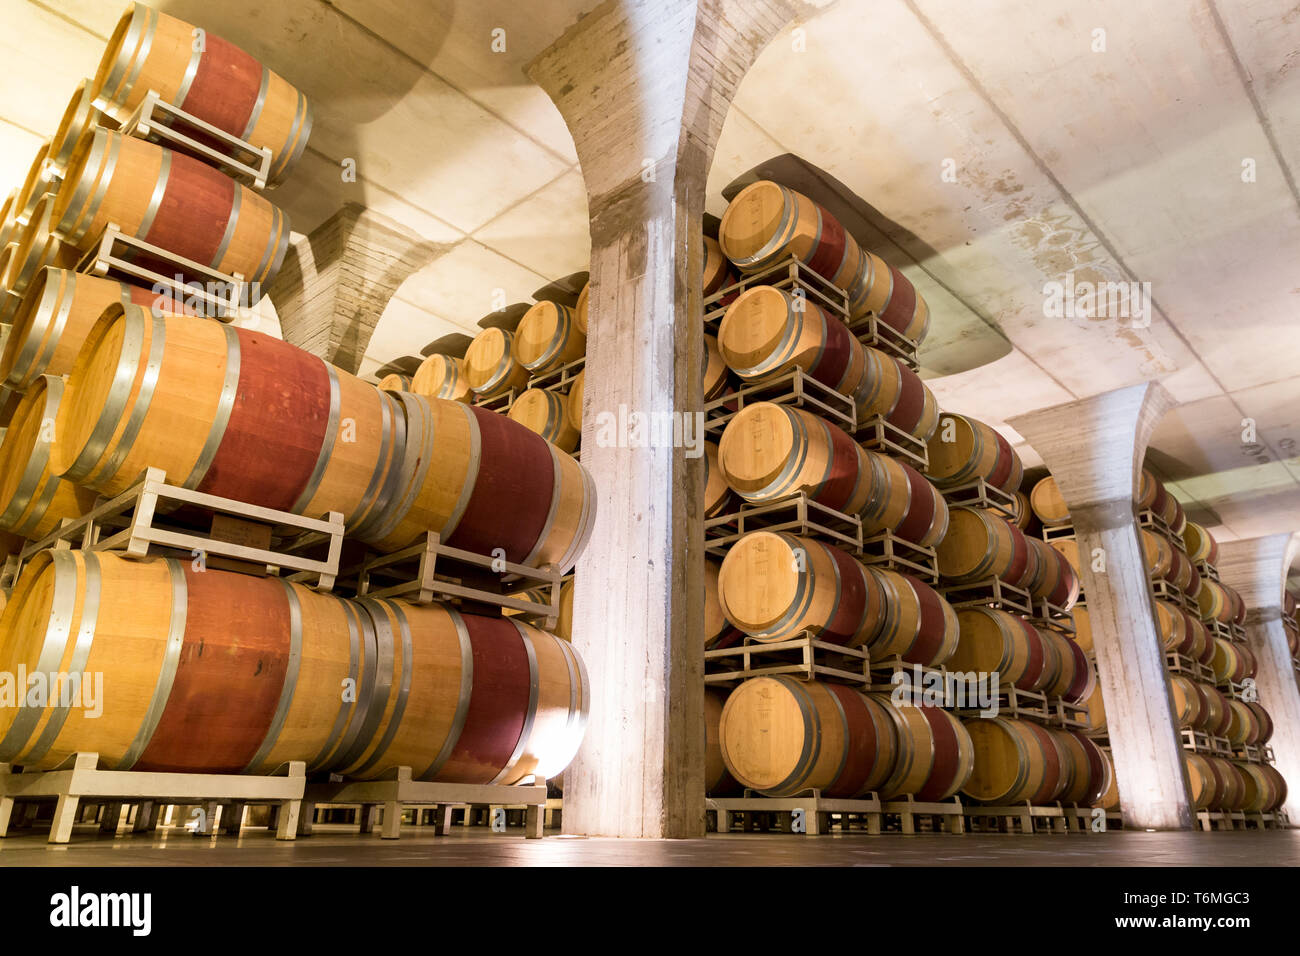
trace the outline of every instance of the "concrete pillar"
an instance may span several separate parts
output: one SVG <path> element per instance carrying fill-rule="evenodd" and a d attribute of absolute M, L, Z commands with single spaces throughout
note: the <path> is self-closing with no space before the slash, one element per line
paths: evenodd
<path fill-rule="evenodd" d="M 1220 543 L 1218 567 L 1221 581 L 1239 591 L 1248 610 L 1246 624 L 1247 642 L 1258 658 L 1258 671 L 1255 679 L 1260 702 L 1274 720 L 1275 728 L 1270 744 L 1274 754 L 1274 765 L 1288 783 L 1288 797 L 1283 806 L 1292 821 L 1300 821 L 1300 696 L 1282 619 L 1283 590 L 1287 573 L 1300 552 L 1300 534 L 1282 533 L 1263 537 Z"/>
<path fill-rule="evenodd" d="M 357 372 L 373 332 L 392 295 L 405 279 L 452 247 L 428 241 L 406 227 L 357 203 L 347 203 L 331 218 L 290 246 L 281 269 L 266 291 L 276 307 L 284 340 L 316 355 L 349 372 Z"/>
<path fill-rule="evenodd" d="M 620 409 L 649 416 L 702 411 L 702 224 L 706 175 L 735 88 L 760 50 L 794 14 L 794 6 L 778 0 L 606 0 L 533 61 L 526 71 L 554 100 L 574 139 L 588 191 L 592 244 L 582 457 L 597 485 L 598 505 L 595 533 L 577 568 L 573 640 L 586 662 L 592 684 L 592 706 L 584 747 L 565 773 L 564 831 L 577 834 L 632 837 L 695 837 L 703 835 L 703 463 L 695 447 L 628 447 L 638 436 L 616 434 Z"/>
<path fill-rule="evenodd" d="M 1148 584 L 1134 506 L 1141 465 L 1153 428 L 1174 402 L 1160 384 L 1150 382 L 1008 419 L 1045 460 L 1069 508 L 1079 545 L 1082 582 L 1092 628 L 1098 672 L 1107 709 L 1109 734 L 1125 826 L 1155 829 L 1187 829 L 1193 825 L 1181 744 L 1169 696 L 1164 658 Z M 1104 560 L 1104 571 L 1094 570 L 1095 557 Z"/>

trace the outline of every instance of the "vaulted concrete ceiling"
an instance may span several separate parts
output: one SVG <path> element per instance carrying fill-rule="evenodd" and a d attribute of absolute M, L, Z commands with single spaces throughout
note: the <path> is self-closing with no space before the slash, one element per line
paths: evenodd
<path fill-rule="evenodd" d="M 1006 355 L 989 366 L 929 378 L 944 407 L 1001 424 L 1010 415 L 1154 378 L 1183 403 L 1158 427 L 1150 457 L 1191 510 L 1224 539 L 1300 528 L 1300 388 L 1293 370 L 1300 353 L 1300 213 L 1300 11 L 1291 0 L 1100 0 L 1083 6 L 1063 0 L 841 0 L 775 40 L 745 79 L 723 132 L 709 186 L 708 208 L 722 213 L 721 188 L 737 175 L 778 153 L 797 153 L 854 189 L 876 213 L 866 244 L 902 266 L 935 307 L 935 329 L 921 358 L 934 373 L 961 365 L 975 333 L 1007 339 Z M 155 5 L 242 44 L 312 96 L 317 116 L 312 142 L 293 179 L 273 195 L 304 234 L 348 200 L 361 201 L 454 249 L 405 283 L 377 328 L 364 369 L 418 348 L 447 330 L 471 330 L 499 293 L 518 301 L 557 276 L 587 268 L 586 197 L 570 137 L 548 98 L 522 75 L 522 67 L 597 0 L 520 4 L 376 0 L 161 0 Z M 0 0 L 5 71 L 0 76 L 0 178 L 18 181 L 41 138 L 51 133 L 76 80 L 92 71 L 121 8 L 120 0 Z M 1077 281 L 1150 281 L 1154 307 L 1149 328 L 1114 319 L 1053 318 L 1044 310 L 1044 285 L 1071 273 Z M 339 163 L 355 158 L 359 181 L 343 183 Z M 506 52 L 492 51 L 492 29 L 505 29 Z"/>

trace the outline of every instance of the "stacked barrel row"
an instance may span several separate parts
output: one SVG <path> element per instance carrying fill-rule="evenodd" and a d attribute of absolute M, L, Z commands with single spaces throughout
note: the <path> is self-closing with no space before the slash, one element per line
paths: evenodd
<path fill-rule="evenodd" d="M 952 671 L 996 675 L 1006 705 L 1015 696 L 1024 716 L 997 716 L 967 721 L 976 747 L 976 770 L 966 794 L 981 802 L 1002 805 L 1066 803 L 1085 806 L 1108 805 L 1114 794 L 1114 780 L 1108 756 L 1089 736 L 1059 721 L 1058 701 L 1081 706 L 1098 693 L 1095 669 L 1084 648 L 1074 640 L 1070 613 L 1079 593 L 1078 574 L 1061 553 L 1027 530 L 1032 514 L 1023 490 L 1024 465 L 1010 443 L 991 426 L 972 417 L 944 413 L 928 448 L 930 477 L 958 503 L 950 506 L 950 530 L 938 549 L 938 569 L 951 594 L 962 597 L 958 651 L 947 665 Z M 1020 690 L 1044 695 L 1046 711 L 1022 704 Z M 1024 593 L 1025 598 L 999 598 L 1006 586 Z"/>
<path fill-rule="evenodd" d="M 938 406 L 911 366 L 852 333 L 847 324 L 893 304 L 888 316 L 917 343 L 928 327 L 928 310 L 903 275 L 861 248 L 835 219 L 806 197 L 772 182 L 759 182 L 738 193 L 721 221 L 717 243 L 706 237 L 704 293 L 726 311 L 705 333 L 704 398 L 721 416 L 733 412 L 717 444 L 707 446 L 706 517 L 731 513 L 740 502 L 761 504 L 801 493 L 818 505 L 860 520 L 864 538 L 887 532 L 912 545 L 933 549 L 948 527 L 944 500 L 913 464 L 863 447 L 849 429 L 879 415 L 922 443 L 935 428 Z M 708 690 L 709 785 L 715 794 L 737 784 L 773 797 L 814 788 L 828 796 L 942 800 L 957 794 L 970 775 L 973 758 L 969 735 L 957 717 L 938 707 L 896 705 L 889 696 L 848 684 L 767 675 L 743 681 L 727 695 Z M 742 536 L 707 571 L 706 647 L 724 648 L 744 640 L 767 645 L 806 634 L 822 642 L 867 651 L 873 661 L 893 658 L 936 666 L 952 656 L 956 640 L 955 612 L 922 576 L 903 566 L 868 563 L 844 541 L 805 527 L 804 533 L 758 530 Z M 784 402 L 756 401 L 740 407 L 719 400 L 743 386 L 772 382 L 794 370 L 847 398 L 854 414 L 834 420 Z M 792 256 L 842 290 L 845 314 L 820 306 L 801 286 L 752 284 L 754 275 Z M 744 291 L 724 292 L 740 276 L 749 277 Z"/>
<path fill-rule="evenodd" d="M 311 130 L 311 110 L 306 96 L 237 46 L 141 4 L 132 3 L 118 22 L 95 76 L 82 81 L 74 93 L 52 137 L 40 146 L 26 177 L 0 208 L 0 320 L 15 324 L 11 337 L 20 338 L 6 371 L 29 379 L 49 369 L 52 351 L 63 338 L 75 339 L 87 331 L 82 316 L 62 312 L 73 293 L 65 275 L 41 277 L 43 268 L 71 269 L 110 223 L 129 235 L 226 275 L 237 275 L 250 285 L 250 302 L 278 271 L 291 234 L 287 216 L 255 190 L 233 180 L 206 154 L 181 152 L 118 131 L 152 91 L 195 118 L 270 154 L 267 182 L 280 183 L 304 151 Z M 140 291 L 119 286 L 117 299 L 147 302 Z"/>
<path fill-rule="evenodd" d="M 96 752 L 108 769 L 214 773 L 270 773 L 288 761 L 305 761 L 309 770 L 370 780 L 407 766 L 419 779 L 481 784 L 515 782 L 529 775 L 554 776 L 571 760 L 581 742 L 591 689 L 581 660 L 566 642 L 522 622 L 465 613 L 437 604 L 418 606 L 387 600 L 350 600 L 278 579 L 196 568 L 191 561 L 165 558 L 131 559 L 110 552 L 41 551 L 24 570 L 3 617 L 3 665 L 9 673 L 76 672 L 98 675 L 96 709 L 68 705 L 56 694 L 24 707 L 0 708 L 0 761 L 40 770 L 53 769 L 77 752 Z"/>
<path fill-rule="evenodd" d="M 349 538 L 376 552 L 397 550 L 436 530 L 447 545 L 532 566 L 569 570 L 591 534 L 595 500 L 590 477 L 572 457 L 505 417 L 455 401 L 381 390 L 279 339 L 196 315 L 160 310 L 149 295 L 114 282 L 48 267 L 22 302 L 26 324 L 4 355 L 7 380 L 24 391 L 0 448 L 0 527 L 36 541 L 97 498 L 122 494 L 150 467 L 164 470 L 171 484 L 250 505 L 313 516 L 339 513 Z M 126 767 L 268 771 L 273 756 L 360 777 L 424 759 L 427 778 L 505 782 L 530 772 L 524 754 L 544 748 L 556 773 L 581 738 L 586 684 L 572 648 L 527 625 L 387 602 L 346 602 L 271 579 L 209 571 L 162 559 L 136 563 L 79 551 L 46 551 L 28 561 L 0 620 L 0 671 L 105 674 L 104 720 L 83 721 L 67 708 L 20 708 L 0 735 L 5 760 L 37 768 L 75 750 L 93 751 Z M 281 237 L 267 236 L 259 254 L 246 228 L 270 204 L 208 165 L 102 129 L 84 135 L 56 195 L 60 242 L 75 243 L 109 220 L 136 232 L 171 255 L 221 264 L 188 245 L 218 222 L 221 253 L 252 257 L 235 271 L 259 280 L 277 267 Z M 134 5 L 115 34 L 95 85 L 103 98 L 122 70 L 166 94 L 171 87 L 150 72 L 193 28 Z M 183 106 L 205 102 L 218 78 L 237 87 L 252 60 L 209 34 L 204 54 L 192 59 L 188 38 L 180 70 L 199 62 Z M 274 94 L 281 81 L 258 65 L 258 80 Z M 226 216 L 204 205 L 215 195 L 229 199 Z M 339 711 L 340 690 L 361 709 Z"/>
<path fill-rule="evenodd" d="M 1153 583 L 1152 599 L 1158 635 L 1166 655 L 1172 713 L 1181 730 L 1194 732 L 1185 738 L 1187 771 L 1193 804 L 1201 810 L 1270 812 L 1285 799 L 1285 783 L 1275 769 L 1258 758 L 1273 729 L 1267 710 L 1241 684 L 1253 678 L 1256 664 L 1240 627 L 1246 612 L 1238 592 L 1219 581 L 1215 564 L 1219 549 L 1209 529 L 1189 520 L 1174 496 L 1148 468 L 1142 470 L 1136 506 L 1146 568 Z M 1060 531 L 1069 521 L 1068 509 L 1050 476 L 1035 487 L 1030 498 L 1044 525 Z M 1074 562 L 1079 560 L 1077 545 L 1069 538 L 1054 541 Z M 1086 607 L 1075 610 L 1079 634 L 1087 633 Z M 1211 746 L 1196 746 L 1199 733 Z"/>
<path fill-rule="evenodd" d="M 1080 557 L 1078 544 L 1074 536 L 1070 515 L 1054 478 L 1050 475 L 1034 480 L 1027 479 L 1016 497 L 1022 504 L 1021 523 L 1026 533 L 1041 538 L 1062 555 L 1079 578 L 1080 572 Z M 1086 729 L 1081 731 L 1109 756 L 1108 724 L 1102 687 L 1099 679 L 1086 698 L 1080 702 L 1086 709 Z M 1071 612 L 1075 641 L 1096 671 L 1096 657 L 1086 596 L 1081 592 Z M 1097 805 L 1108 810 L 1119 809 L 1118 780 L 1112 775 L 1111 787 Z"/>

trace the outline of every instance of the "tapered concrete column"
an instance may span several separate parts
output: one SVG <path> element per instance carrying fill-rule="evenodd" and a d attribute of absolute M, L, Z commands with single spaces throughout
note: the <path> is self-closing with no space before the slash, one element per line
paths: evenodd
<path fill-rule="evenodd" d="M 1169 695 L 1162 644 L 1158 634 L 1134 507 L 1141 465 L 1153 427 L 1174 402 L 1159 384 L 1147 383 L 1007 420 L 1028 440 L 1052 472 L 1068 505 L 1079 545 L 1081 579 L 1087 603 L 1100 681 L 1106 705 L 1109 736 L 1126 827 L 1185 830 L 1193 825 L 1181 744 Z"/>
<path fill-rule="evenodd" d="M 1282 620 L 1282 606 L 1286 575 L 1293 562 L 1300 554 L 1300 535 L 1282 533 L 1263 537 L 1220 543 L 1218 566 L 1221 581 L 1239 591 L 1248 610 L 1246 625 L 1248 643 L 1258 659 L 1258 671 L 1255 679 L 1260 702 L 1273 719 L 1275 727 L 1270 744 L 1274 754 L 1274 765 L 1288 783 L 1288 797 L 1283 807 L 1293 821 L 1300 820 L 1300 693 Z"/>
<path fill-rule="evenodd" d="M 757 54 L 793 15 L 793 8 L 778 0 L 609 0 L 581 20 L 529 66 L 526 72 L 554 99 L 574 138 L 588 192 L 592 242 L 582 458 L 597 484 L 598 510 L 594 535 L 577 568 L 573 642 L 586 661 L 592 686 L 592 706 L 584 746 L 564 777 L 564 829 L 569 833 L 633 837 L 703 836 L 703 462 L 693 414 L 702 410 L 702 220 L 707 169 L 735 88 Z M 624 431 L 633 416 L 689 415 L 691 447 L 644 447 L 648 430 Z"/>
<path fill-rule="evenodd" d="M 267 290 L 279 315 L 283 339 L 351 373 L 357 372 L 372 334 L 391 297 L 404 280 L 452 247 L 427 240 L 394 220 L 354 203 L 347 203 L 328 220 L 291 246 L 281 269 Z"/>

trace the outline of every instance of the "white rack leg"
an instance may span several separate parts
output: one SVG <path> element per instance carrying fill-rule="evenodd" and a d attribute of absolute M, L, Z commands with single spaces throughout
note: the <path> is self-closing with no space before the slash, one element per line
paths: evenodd
<path fill-rule="evenodd" d="M 56 844 L 65 844 L 70 841 L 80 801 L 78 796 L 67 794 L 60 794 L 58 798 L 56 809 L 49 835 L 48 842 Z"/>
<path fill-rule="evenodd" d="M 277 822 L 276 840 L 293 840 L 299 831 L 303 802 L 299 800 L 286 800 L 275 808 L 275 818 Z M 307 829 L 310 835 L 310 824 Z"/>
<path fill-rule="evenodd" d="M 400 835 L 401 821 L 403 810 L 402 804 L 395 800 L 384 803 L 384 813 L 381 834 L 381 839 L 398 839 Z"/>

